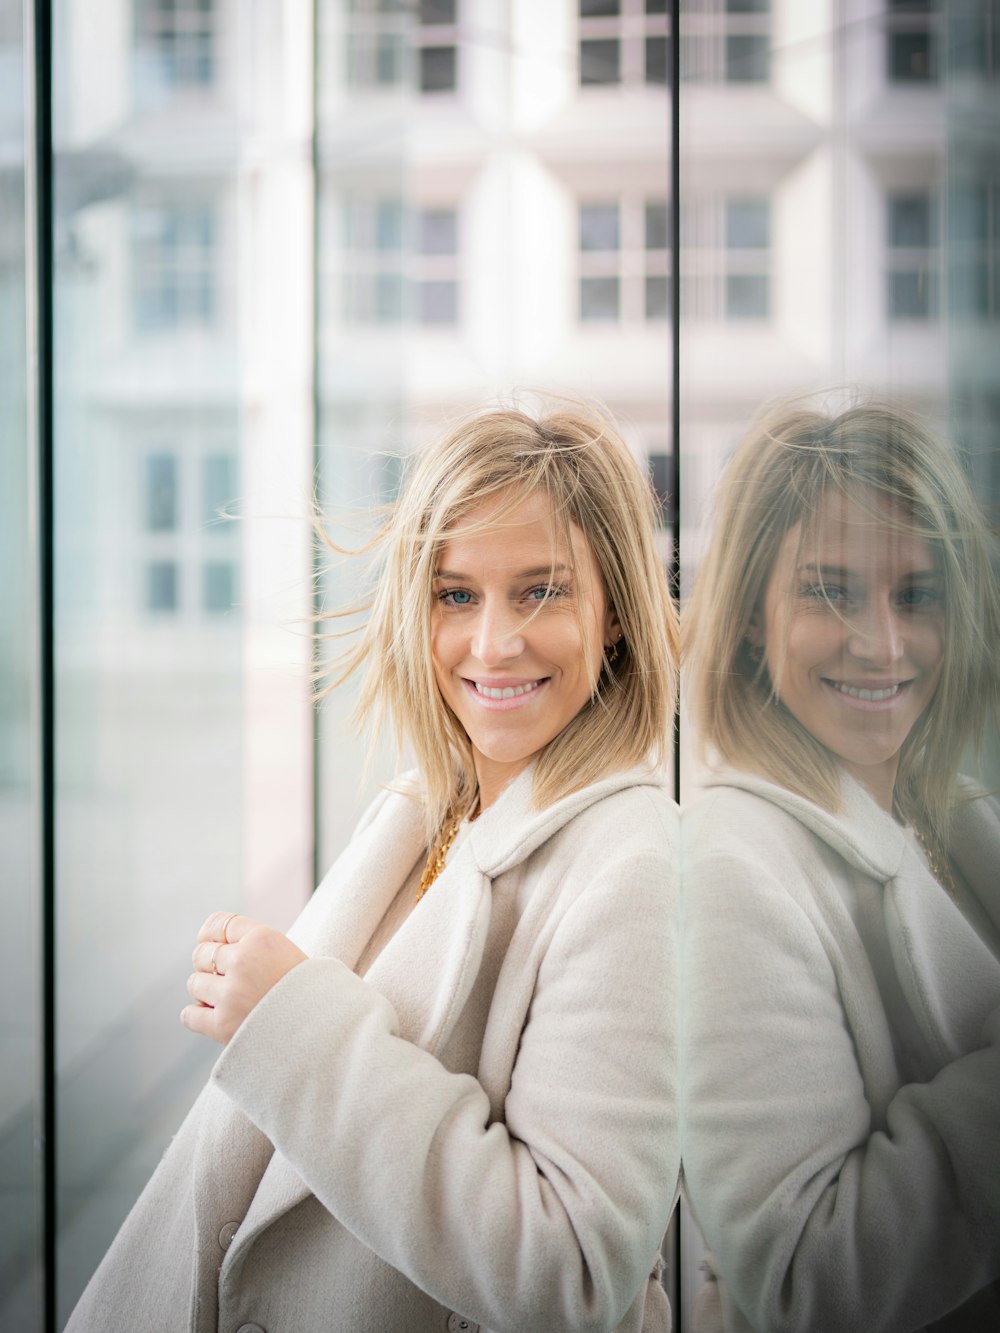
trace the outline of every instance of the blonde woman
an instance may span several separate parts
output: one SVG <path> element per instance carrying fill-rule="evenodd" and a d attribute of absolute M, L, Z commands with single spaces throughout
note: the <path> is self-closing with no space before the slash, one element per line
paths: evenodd
<path fill-rule="evenodd" d="M 381 795 L 287 937 L 242 916 L 216 911 L 200 932 L 183 1023 L 224 1046 L 208 1084 L 69 1321 L 72 1332 L 350 1331 L 667 1329 L 670 1320 L 656 1259 L 677 1176 L 673 1063 L 672 921 L 675 811 L 659 772 L 674 705 L 675 615 L 655 548 L 651 489 L 608 421 L 568 410 L 534 420 L 516 411 L 491 411 L 465 424 L 420 458 L 383 532 L 384 568 L 365 631 L 342 668 L 363 673 L 362 714 L 393 726 L 417 758 L 417 770 Z"/>
<path fill-rule="evenodd" d="M 1000 1252 L 1000 829 L 995 803 L 958 778 L 959 759 L 996 709 L 1000 614 L 986 525 L 956 459 L 918 423 L 888 409 L 864 405 L 834 416 L 792 407 L 764 422 L 739 446 L 724 477 L 712 541 L 687 613 L 688 696 L 713 770 L 705 794 L 683 815 L 682 1148 L 686 1186 L 720 1279 L 699 1297 L 704 1327 L 793 1333 L 995 1328 Z"/>

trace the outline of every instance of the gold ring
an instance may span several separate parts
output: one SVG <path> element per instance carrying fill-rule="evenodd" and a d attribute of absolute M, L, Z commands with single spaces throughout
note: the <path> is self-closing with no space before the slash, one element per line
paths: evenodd
<path fill-rule="evenodd" d="M 216 961 L 216 956 L 219 950 L 222 946 L 221 942 L 214 947 L 210 960 L 210 970 L 215 975 L 224 975 L 219 972 Z"/>
<path fill-rule="evenodd" d="M 229 944 L 227 932 L 229 925 L 238 913 L 231 913 L 225 920 L 222 927 L 222 942 Z"/>

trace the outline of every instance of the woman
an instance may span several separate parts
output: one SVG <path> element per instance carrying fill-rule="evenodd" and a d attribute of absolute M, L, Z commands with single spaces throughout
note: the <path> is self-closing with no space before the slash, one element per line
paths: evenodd
<path fill-rule="evenodd" d="M 342 671 L 363 670 L 362 715 L 391 721 L 418 761 L 416 774 L 383 792 L 287 937 L 239 915 L 213 913 L 199 934 L 183 1023 L 225 1046 L 207 1086 L 70 1319 L 70 1330 L 295 1330 L 596 1330 L 670 1327 L 656 1259 L 677 1179 L 671 1000 L 673 806 L 657 773 L 674 707 L 675 615 L 654 543 L 651 491 L 608 422 L 569 411 L 534 420 L 516 411 L 492 411 L 464 425 L 421 457 L 384 530 L 385 565 L 365 630 Z"/>
<path fill-rule="evenodd" d="M 979 737 L 997 702 L 998 601 L 985 523 L 956 460 L 917 423 L 887 409 L 860 406 L 835 417 L 791 407 L 753 431 L 734 454 L 724 479 L 713 538 L 692 598 L 685 633 L 692 709 L 712 766 L 706 793 L 683 815 L 682 1150 L 686 1188 L 721 1280 L 721 1311 L 707 1288 L 699 1297 L 704 1325 L 764 1331 L 912 1330 L 929 1325 L 981 1293 L 941 1328 L 993 1327 L 990 1285 L 1000 1274 L 1000 826 L 995 805 L 956 776 L 966 743 Z"/>

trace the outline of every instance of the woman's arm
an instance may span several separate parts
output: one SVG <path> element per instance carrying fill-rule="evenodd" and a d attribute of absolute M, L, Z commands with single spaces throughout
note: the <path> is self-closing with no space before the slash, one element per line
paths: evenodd
<path fill-rule="evenodd" d="M 673 898 L 666 828 L 645 842 L 657 850 L 622 854 L 585 845 L 571 874 L 577 885 L 539 961 L 501 1121 L 492 1120 L 488 1092 L 470 1075 L 449 1073 L 433 1055 L 397 1037 L 397 1017 L 387 1000 L 335 959 L 316 958 L 293 967 L 260 1001 L 241 1025 L 217 1065 L 212 1078 L 276 1145 L 324 1205 L 363 1242 L 440 1302 L 493 1329 L 607 1330 L 620 1321 L 646 1278 L 669 1215 L 677 1173 L 673 1064 Z M 513 993 L 501 974 L 494 1006 Z M 486 1032 L 505 1021 L 503 1013 L 491 1013 Z"/>
<path fill-rule="evenodd" d="M 875 990 L 864 954 L 823 933 L 821 918 L 805 912 L 783 881 L 806 873 L 786 851 L 765 864 L 759 859 L 717 853 L 685 855 L 683 896 L 682 1149 L 687 1190 L 726 1287 L 753 1328 L 773 1333 L 809 1331 L 895 1333 L 929 1324 L 1000 1273 L 1000 1013 L 987 1022 L 981 1049 L 947 1066 L 929 1084 L 904 1086 L 891 1097 L 884 1130 L 876 1129 L 840 989 L 855 977 Z M 880 1011 L 870 1013 L 872 1025 L 886 1022 Z"/>

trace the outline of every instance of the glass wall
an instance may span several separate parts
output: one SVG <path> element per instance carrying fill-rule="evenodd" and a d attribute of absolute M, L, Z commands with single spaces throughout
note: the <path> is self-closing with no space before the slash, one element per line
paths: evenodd
<path fill-rule="evenodd" d="M 680 380 L 682 593 L 688 594 L 711 528 L 716 488 L 723 466 L 754 418 L 770 405 L 790 398 L 828 412 L 871 399 L 913 413 L 958 450 L 992 519 L 996 520 L 998 489 L 1000 328 L 996 303 L 998 121 L 996 5 L 913 0 L 875 5 L 864 0 L 691 0 L 681 5 L 681 375 Z M 690 1215 L 685 1211 L 682 1311 L 692 1311 L 704 1282 L 702 1245 Z M 682 794 L 694 798 L 702 775 L 689 719 L 683 727 Z M 969 755 L 964 766 L 995 788 L 1000 750 L 991 737 L 980 761 Z"/>
<path fill-rule="evenodd" d="M 609 5 L 516 5 L 468 0 L 414 4 L 321 0 L 318 6 L 317 293 L 319 440 L 325 507 L 339 519 L 335 536 L 351 541 L 350 511 L 390 497 L 399 474 L 399 456 L 424 444 L 464 414 L 490 401 L 537 403 L 540 392 L 603 400 L 615 411 L 636 454 L 648 464 L 664 496 L 672 470 L 670 357 L 669 91 L 666 85 L 667 5 L 638 0 Z M 360 758 L 346 723 L 350 693 L 324 704 L 319 797 L 321 864 L 342 844 L 366 797 L 353 778 Z M 349 563 L 336 565 L 324 594 L 326 606 L 344 602 L 353 586 Z M 355 514 L 354 533 L 367 531 L 365 517 Z"/>
<path fill-rule="evenodd" d="M 210 1068 L 216 1052 L 178 1024 L 196 931 L 210 911 L 227 906 L 288 925 L 309 892 L 312 860 L 308 617 L 310 608 L 311 338 L 310 27 L 303 6 L 103 0 L 99 25 L 88 0 L 68 0 L 55 8 L 55 477 L 57 842 L 58 1314 L 64 1319 Z"/>
<path fill-rule="evenodd" d="M 0 696 L 0 880 L 4 926 L 0 934 L 0 1047 L 4 1073 L 0 1083 L 0 1327 L 33 1329 L 41 1326 L 42 1310 L 42 1010 L 42 876 L 41 859 L 39 589 L 36 397 L 29 337 L 35 326 L 33 242 L 33 124 L 25 109 L 30 103 L 33 67 L 31 35 L 25 28 L 21 3 L 0 2 L 0 462 Z"/>
<path fill-rule="evenodd" d="M 856 0 L 330 0 L 57 0 L 54 4 L 54 532 L 39 531 L 33 364 L 39 341 L 32 301 L 31 56 L 21 0 L 0 0 L 0 436 L 0 511 L 0 881 L 3 897 L 3 1079 L 0 1092 L 0 1325 L 40 1331 L 42 927 L 38 561 L 49 540 L 55 560 L 55 888 L 57 1135 L 57 1323 L 61 1325 L 205 1076 L 216 1052 L 178 1027 L 195 931 L 220 906 L 287 926 L 395 761 L 384 747 L 360 782 L 366 744 L 350 728 L 350 687 L 312 708 L 313 614 L 347 604 L 365 588 L 365 564 L 314 546 L 314 488 L 330 540 L 344 549 L 362 544 L 397 487 L 405 458 L 466 413 L 491 400 L 535 406 L 547 393 L 606 402 L 663 498 L 662 551 L 687 594 L 710 532 L 712 499 L 723 464 L 765 401 L 805 394 L 832 405 L 868 393 L 916 411 L 967 452 L 977 491 L 995 510 L 1000 486 L 1000 110 L 1000 26 L 992 3 Z M 701 1284 L 699 1237 L 688 1217 L 675 1323 L 683 1332 Z M 693 793 L 698 773 L 689 725 L 681 719 L 681 793 Z M 671 198 L 673 107 L 680 106 L 680 196 Z M 1000 747 L 989 744 L 985 777 L 1000 784 Z M 675 518 L 675 447 L 680 453 L 680 518 Z M 670 87 L 676 41 L 682 81 Z"/>

